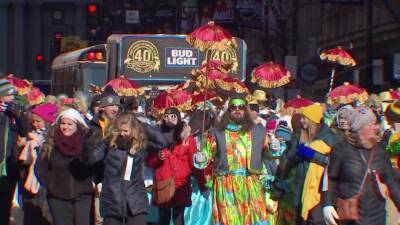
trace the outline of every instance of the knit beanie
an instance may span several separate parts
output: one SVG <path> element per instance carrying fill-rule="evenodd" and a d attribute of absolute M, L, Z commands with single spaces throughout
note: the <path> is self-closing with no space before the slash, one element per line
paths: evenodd
<path fill-rule="evenodd" d="M 67 118 L 72 120 L 76 123 L 81 125 L 87 128 L 89 128 L 84 119 L 82 115 L 76 110 L 72 108 L 69 108 L 63 111 L 58 115 L 57 119 L 58 123 L 62 118 Z"/>
<path fill-rule="evenodd" d="M 266 124 L 266 130 L 269 131 L 273 131 L 277 128 L 278 122 L 277 120 L 273 119 L 269 120 Z"/>
<path fill-rule="evenodd" d="M 283 124 L 279 124 L 277 128 L 276 127 L 275 135 L 276 137 L 280 137 L 284 139 L 284 141 L 290 141 L 291 139 L 292 133 L 291 129 L 287 126 L 286 126 Z"/>
<path fill-rule="evenodd" d="M 376 123 L 376 119 L 377 120 L 375 115 L 370 108 L 366 107 L 358 107 L 354 109 L 350 115 L 350 117 L 349 121 L 352 132 L 356 132 L 365 126 L 372 122 L 375 123 Z"/>
<path fill-rule="evenodd" d="M 98 105 L 102 108 L 108 106 L 116 105 L 119 106 L 120 104 L 120 99 L 119 97 L 112 88 L 111 86 L 106 86 L 105 90 L 104 91 L 99 97 L 100 104 Z"/>
<path fill-rule="evenodd" d="M 173 114 L 177 116 L 179 122 L 181 119 L 181 112 L 176 108 L 169 108 L 165 110 L 164 115 L 167 114 Z"/>
<path fill-rule="evenodd" d="M 49 103 L 46 103 L 39 105 L 32 109 L 32 113 L 37 115 L 45 121 L 50 124 L 51 124 L 54 122 L 56 113 L 57 113 L 57 106 L 54 104 Z"/>
<path fill-rule="evenodd" d="M 398 100 L 388 106 L 385 111 L 385 116 L 387 120 L 391 123 L 400 123 L 400 100 Z"/>
<path fill-rule="evenodd" d="M 14 89 L 12 84 L 6 79 L 5 78 L 3 75 L 0 79 L 0 97 L 3 97 L 14 93 Z"/>
<path fill-rule="evenodd" d="M 322 106 L 318 103 L 315 103 L 311 105 L 306 107 L 301 110 L 300 114 L 307 118 L 313 122 L 317 124 L 320 124 L 322 119 L 323 119 L 323 110 Z"/>

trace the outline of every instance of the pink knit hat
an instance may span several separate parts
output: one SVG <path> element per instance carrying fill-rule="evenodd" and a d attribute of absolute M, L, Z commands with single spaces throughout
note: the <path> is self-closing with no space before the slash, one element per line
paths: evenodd
<path fill-rule="evenodd" d="M 32 113 L 37 115 L 43 119 L 45 121 L 51 124 L 54 122 L 56 113 L 57 113 L 57 106 L 54 104 L 49 103 L 45 103 L 35 107 L 32 111 Z"/>
<path fill-rule="evenodd" d="M 275 131 L 276 127 L 277 129 L 278 121 L 273 119 L 271 120 L 269 120 L 266 125 L 266 130 L 269 131 Z"/>

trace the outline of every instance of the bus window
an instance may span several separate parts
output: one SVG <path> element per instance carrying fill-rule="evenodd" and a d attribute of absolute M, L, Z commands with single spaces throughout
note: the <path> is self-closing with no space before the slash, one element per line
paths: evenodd
<path fill-rule="evenodd" d="M 82 74 L 83 80 L 83 87 L 85 87 L 84 93 L 85 92 L 87 92 L 89 87 L 90 87 L 90 83 L 99 86 L 104 86 L 107 80 L 106 73 L 106 65 L 103 63 L 99 63 L 97 64 L 93 63 L 91 64 L 86 64 L 83 68 Z"/>

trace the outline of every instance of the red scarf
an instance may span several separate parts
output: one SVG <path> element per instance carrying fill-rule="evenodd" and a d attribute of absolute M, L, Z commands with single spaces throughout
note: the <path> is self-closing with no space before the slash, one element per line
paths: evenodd
<path fill-rule="evenodd" d="M 70 157 L 75 157 L 80 155 L 82 151 L 83 143 L 84 136 L 83 133 L 78 130 L 73 135 L 69 136 L 65 136 L 58 127 L 55 132 L 54 140 L 56 148 L 65 156 Z"/>

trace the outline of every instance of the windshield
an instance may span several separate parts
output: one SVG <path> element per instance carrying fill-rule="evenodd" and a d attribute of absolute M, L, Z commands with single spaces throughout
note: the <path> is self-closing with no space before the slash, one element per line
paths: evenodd
<path fill-rule="evenodd" d="M 88 64 L 83 67 L 83 73 L 82 73 L 84 78 L 83 81 L 84 87 L 83 85 L 83 89 L 84 93 L 89 91 L 90 84 L 95 84 L 93 85 L 101 86 L 105 85 L 106 81 L 107 81 L 106 72 L 106 64 L 100 63 L 96 64 Z"/>

